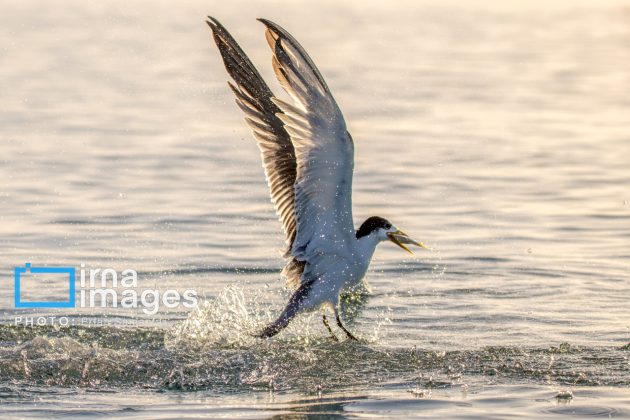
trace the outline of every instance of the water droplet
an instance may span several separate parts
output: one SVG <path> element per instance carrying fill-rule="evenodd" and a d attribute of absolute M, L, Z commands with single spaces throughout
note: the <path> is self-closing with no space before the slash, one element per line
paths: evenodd
<path fill-rule="evenodd" d="M 414 395 L 415 397 L 420 398 L 427 398 L 431 397 L 431 390 L 427 389 L 422 389 L 417 386 L 413 388 L 408 390 L 408 392 Z"/>
<path fill-rule="evenodd" d="M 573 394 L 571 391 L 567 390 L 561 390 L 556 394 L 555 398 L 560 402 L 568 402 L 572 400 L 573 398 Z"/>

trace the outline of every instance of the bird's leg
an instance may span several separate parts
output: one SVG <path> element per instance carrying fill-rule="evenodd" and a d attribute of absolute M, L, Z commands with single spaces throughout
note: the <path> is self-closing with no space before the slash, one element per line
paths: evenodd
<path fill-rule="evenodd" d="M 346 334 L 349 339 L 357 341 L 359 340 L 350 332 L 346 329 L 342 322 L 338 311 L 336 311 L 335 316 L 336 314 L 336 318 L 337 324 Z"/>
<path fill-rule="evenodd" d="M 323 322 L 330 334 L 331 338 L 335 341 L 339 341 L 340 340 L 336 337 L 331 328 L 327 318 L 325 314 L 323 314 Z"/>

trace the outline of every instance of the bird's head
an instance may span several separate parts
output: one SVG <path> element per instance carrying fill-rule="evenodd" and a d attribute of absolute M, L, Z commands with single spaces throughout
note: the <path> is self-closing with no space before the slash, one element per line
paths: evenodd
<path fill-rule="evenodd" d="M 379 241 L 384 241 L 389 240 L 410 253 L 414 253 L 405 244 L 411 244 L 422 248 L 429 249 L 422 243 L 414 240 L 386 219 L 376 216 L 372 216 L 365 221 L 357 231 L 356 234 L 357 239 L 366 236 L 374 234 Z"/>

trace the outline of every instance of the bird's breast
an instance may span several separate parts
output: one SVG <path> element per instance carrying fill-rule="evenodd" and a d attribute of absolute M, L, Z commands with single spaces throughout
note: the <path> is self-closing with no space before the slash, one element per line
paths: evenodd
<path fill-rule="evenodd" d="M 361 282 L 367 271 L 370 262 L 360 258 L 352 258 L 347 262 L 346 266 L 343 271 L 342 275 L 343 279 L 343 288 L 350 288 L 355 286 Z"/>

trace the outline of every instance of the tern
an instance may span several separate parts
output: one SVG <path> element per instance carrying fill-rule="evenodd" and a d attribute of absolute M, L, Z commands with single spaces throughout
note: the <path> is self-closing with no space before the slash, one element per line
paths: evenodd
<path fill-rule="evenodd" d="M 384 218 L 376 216 L 367 219 L 355 230 L 352 213 L 352 185 L 354 161 L 354 144 L 341 112 L 320 72 L 304 49 L 285 29 L 267 19 L 258 19 L 266 27 L 265 36 L 272 53 L 272 66 L 279 83 L 291 98 L 290 102 L 279 99 L 272 92 L 248 57 L 219 20 L 209 16 L 207 21 L 227 71 L 233 82 L 228 82 L 238 106 L 244 113 L 261 153 L 264 170 L 274 206 L 285 233 L 287 247 L 283 257 L 288 260 L 281 273 L 293 293 L 278 319 L 256 335 L 261 338 L 272 337 L 285 328 L 297 314 L 327 306 L 334 312 L 337 324 L 350 340 L 358 340 L 344 325 L 339 314 L 340 293 L 359 284 L 365 275 L 378 243 L 389 240 L 409 252 L 408 244 L 426 248 L 421 242 L 417 242 Z M 333 339 L 338 340 L 332 330 L 324 311 L 323 322 Z"/>

